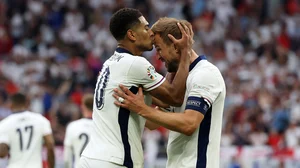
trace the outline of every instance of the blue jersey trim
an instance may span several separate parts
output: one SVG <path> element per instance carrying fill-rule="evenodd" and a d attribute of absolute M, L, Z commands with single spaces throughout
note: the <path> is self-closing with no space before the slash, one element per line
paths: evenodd
<path fill-rule="evenodd" d="M 131 52 L 126 49 L 118 47 L 117 49 L 116 47 L 116 52 L 121 53 L 127 53 L 133 55 Z"/>
<path fill-rule="evenodd" d="M 129 143 L 128 134 L 128 124 L 129 120 L 130 112 L 129 110 L 124 108 L 120 108 L 119 110 L 118 119 L 119 124 L 121 133 L 122 143 L 123 141 L 124 152 L 125 156 L 124 157 L 124 161 L 123 165 L 127 167 L 128 168 L 133 168 L 133 162 L 131 156 L 131 148 Z M 138 91 L 138 87 L 133 86 L 129 89 L 132 93 L 136 94 Z"/>
<path fill-rule="evenodd" d="M 209 109 L 206 114 L 203 120 L 200 125 L 198 136 L 198 140 L 197 157 L 196 168 L 206 168 L 207 166 L 207 156 L 206 158 L 207 149 L 209 142 L 209 136 L 211 125 L 211 118 L 212 108 L 209 108 Z M 218 157 L 217 155 L 216 157 Z"/>
<path fill-rule="evenodd" d="M 202 56 L 199 56 L 191 63 L 189 67 L 189 71 L 191 71 L 196 65 L 196 64 L 202 60 L 207 60 L 206 56 L 204 55 L 200 55 Z"/>

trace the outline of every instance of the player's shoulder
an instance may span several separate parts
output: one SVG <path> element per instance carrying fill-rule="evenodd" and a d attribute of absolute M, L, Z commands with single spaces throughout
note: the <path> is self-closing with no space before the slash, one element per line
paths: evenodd
<path fill-rule="evenodd" d="M 1 127 L 5 127 L 2 125 L 7 125 L 12 123 L 13 120 L 15 120 L 15 115 L 14 114 L 10 114 L 10 115 L 0 121 L 0 123 Z"/>
<path fill-rule="evenodd" d="M 13 113 L 1 121 L 1 124 L 10 125 L 14 125 L 18 123 L 19 122 L 28 120 L 26 121 L 29 121 L 38 122 L 42 120 L 40 116 L 39 116 L 40 114 L 35 113 L 27 111 L 22 112 L 14 113 Z"/>
<path fill-rule="evenodd" d="M 83 118 L 73 121 L 70 122 L 67 127 L 70 129 L 75 128 L 80 128 L 81 126 L 82 125 L 87 122 L 86 121 L 84 118 Z"/>
<path fill-rule="evenodd" d="M 33 116 L 31 117 L 36 118 L 40 120 L 47 120 L 46 117 L 45 118 L 42 114 L 29 111 L 25 112 L 28 113 L 25 115 Z"/>
<path fill-rule="evenodd" d="M 91 128 L 93 124 L 93 121 L 90 119 L 89 119 L 81 118 L 83 119 L 79 119 L 71 122 L 67 125 L 67 132 L 71 133 L 72 135 L 76 135 L 82 132 L 83 131 L 88 131 L 86 132 L 90 131 Z"/>
<path fill-rule="evenodd" d="M 207 60 L 202 60 L 204 61 L 200 61 L 202 62 L 193 69 L 195 69 L 194 71 L 195 73 L 193 74 L 197 75 L 195 74 L 200 74 L 210 76 L 214 74 L 220 74 L 220 72 L 219 68 L 212 63 Z"/>
<path fill-rule="evenodd" d="M 153 67 L 153 66 L 146 58 L 139 56 L 135 56 L 135 57 L 132 62 L 131 67 L 133 70 L 141 70 L 149 67 Z"/>
<path fill-rule="evenodd" d="M 26 113 L 28 114 L 25 114 L 29 117 L 32 122 L 45 125 L 49 125 L 50 123 L 50 122 L 47 118 L 42 115 L 43 114 L 28 111 Z"/>
<path fill-rule="evenodd" d="M 206 82 L 213 83 L 217 82 L 217 84 L 222 77 L 220 70 L 213 64 L 206 60 L 204 60 L 200 63 L 202 64 L 197 65 L 189 75 L 189 78 L 193 81 L 197 83 L 198 82 Z M 204 79 L 206 80 L 203 80 Z"/>
<path fill-rule="evenodd" d="M 139 56 L 134 56 L 135 63 L 136 62 L 145 63 L 149 63 L 149 62 L 145 57 Z"/>

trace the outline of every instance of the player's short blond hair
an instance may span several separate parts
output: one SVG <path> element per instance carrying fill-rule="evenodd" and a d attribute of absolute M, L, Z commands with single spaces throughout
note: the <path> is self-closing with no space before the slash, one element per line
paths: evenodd
<path fill-rule="evenodd" d="M 165 43 L 168 45 L 172 44 L 172 41 L 169 39 L 168 34 L 170 34 L 174 36 L 175 38 L 180 39 L 182 36 L 181 32 L 177 24 L 178 22 L 189 27 L 191 27 L 191 23 L 187 22 L 189 21 L 176 19 L 174 18 L 164 17 L 162 18 L 161 18 L 153 24 L 153 25 L 151 29 L 154 33 L 155 34 L 159 34 L 163 41 Z"/>
<path fill-rule="evenodd" d="M 93 99 L 93 94 L 89 93 L 90 94 L 85 94 L 82 99 L 82 102 L 83 104 L 88 110 L 93 111 L 93 103 L 94 97 Z"/>

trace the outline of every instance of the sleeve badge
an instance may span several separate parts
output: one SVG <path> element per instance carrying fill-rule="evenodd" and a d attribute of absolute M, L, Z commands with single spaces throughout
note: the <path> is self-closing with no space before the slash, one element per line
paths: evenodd
<path fill-rule="evenodd" d="M 153 66 L 149 66 L 147 69 L 147 74 L 150 79 L 155 80 L 157 77 L 155 69 Z"/>

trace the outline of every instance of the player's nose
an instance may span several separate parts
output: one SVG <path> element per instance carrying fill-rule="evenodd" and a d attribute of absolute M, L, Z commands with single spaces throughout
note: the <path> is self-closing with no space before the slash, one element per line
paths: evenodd
<path fill-rule="evenodd" d="M 151 38 L 154 37 L 154 34 L 152 30 L 150 28 L 149 30 L 149 34 Z"/>

